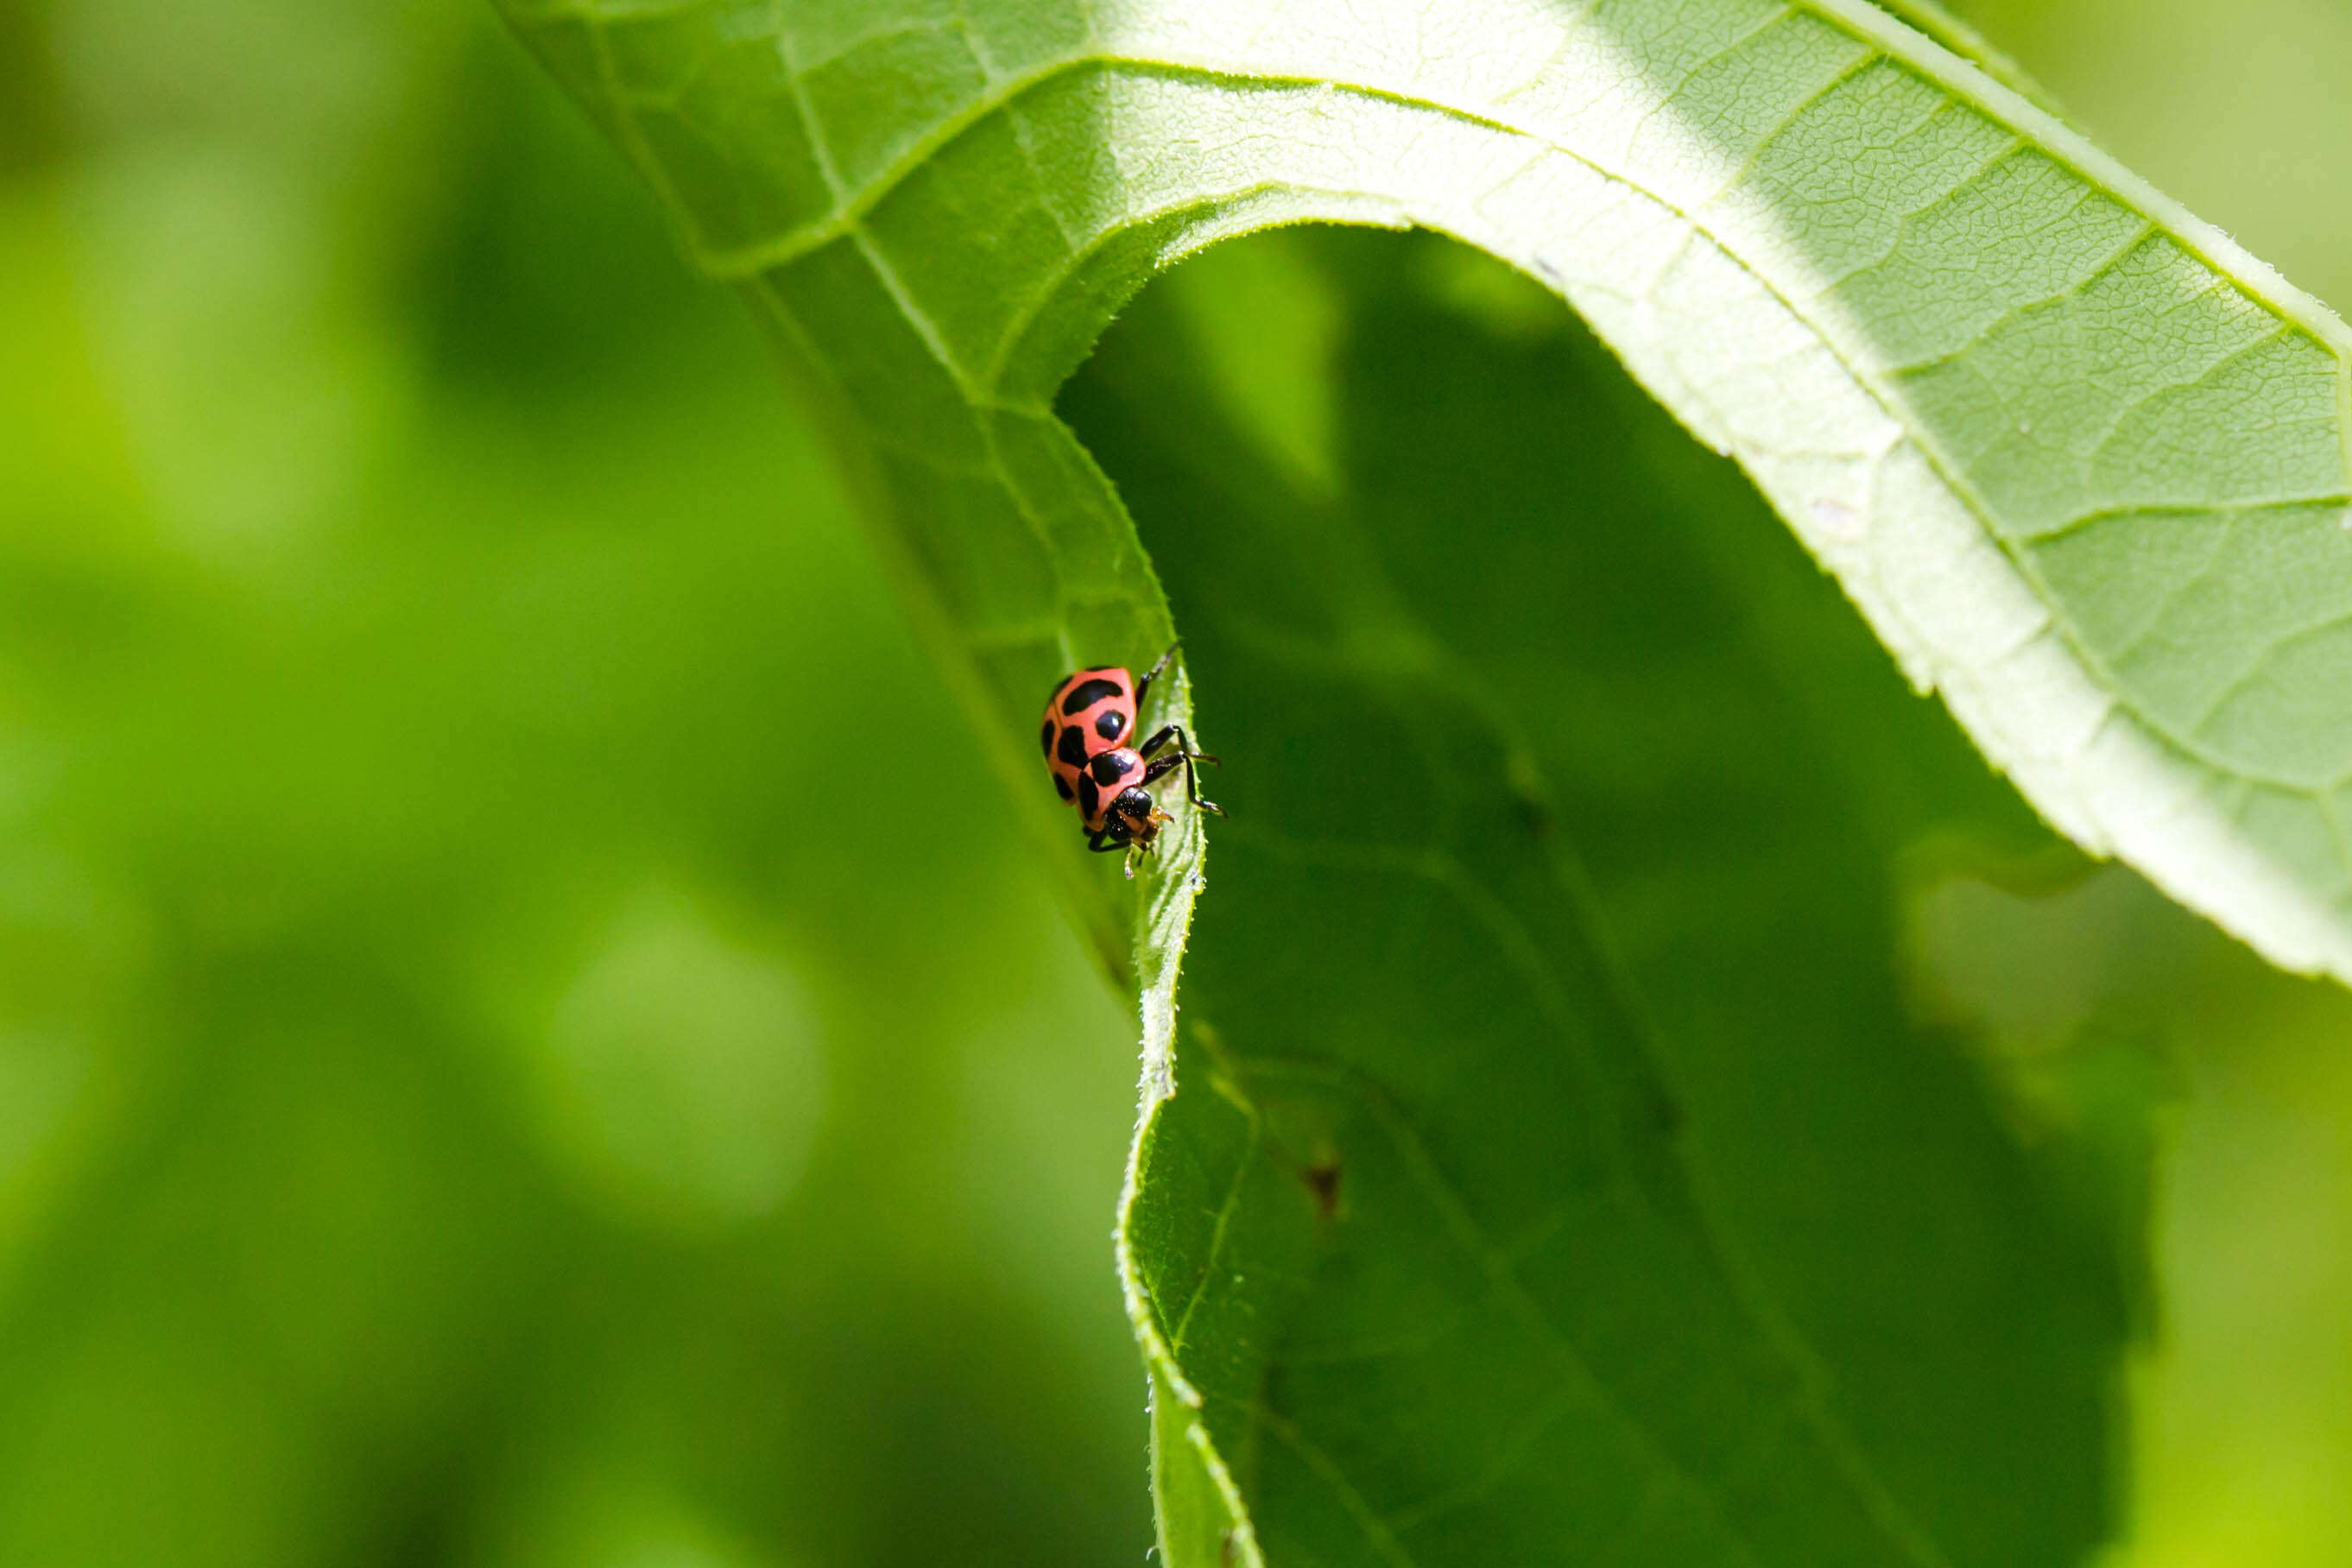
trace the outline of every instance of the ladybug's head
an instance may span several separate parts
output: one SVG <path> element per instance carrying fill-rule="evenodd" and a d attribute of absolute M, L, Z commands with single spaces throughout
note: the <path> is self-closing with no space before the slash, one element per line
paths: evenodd
<path fill-rule="evenodd" d="M 1170 820 L 1158 807 L 1151 795 L 1139 784 L 1122 789 L 1105 811 L 1104 830 L 1114 842 L 1128 844 L 1138 848 L 1150 849 L 1162 824 Z"/>

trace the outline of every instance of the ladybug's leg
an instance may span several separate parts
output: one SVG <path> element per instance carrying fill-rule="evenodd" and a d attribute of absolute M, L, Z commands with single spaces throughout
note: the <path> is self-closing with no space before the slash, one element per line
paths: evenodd
<path fill-rule="evenodd" d="M 1123 868 L 1127 879 L 1133 880 L 1135 858 L 1140 847 L 1130 838 L 1113 833 L 1109 828 L 1090 830 L 1087 836 L 1087 848 L 1097 853 L 1126 852 L 1127 858 Z"/>
<path fill-rule="evenodd" d="M 1160 674 L 1165 669 L 1181 645 L 1181 640 L 1171 644 L 1159 659 L 1136 683 L 1134 693 L 1137 713 L 1139 719 L 1150 687 Z"/>
<path fill-rule="evenodd" d="M 1170 724 L 1154 733 L 1139 750 L 1143 756 L 1153 759 L 1147 769 L 1146 784 L 1168 772 L 1181 762 L 1186 770 L 1189 799 L 1197 806 L 1221 816 L 1226 815 L 1221 807 L 1200 795 L 1197 782 L 1197 763 L 1203 762 L 1221 765 L 1217 757 L 1194 750 L 1181 725 Z M 1153 754 L 1166 747 L 1173 740 L 1177 749 L 1165 756 L 1154 758 Z"/>
<path fill-rule="evenodd" d="M 1196 761 L 1216 761 L 1185 748 L 1150 761 L 1146 769 L 1143 783 L 1148 784 L 1181 765 L 1185 769 L 1189 800 L 1200 809 L 1223 816 L 1226 815 L 1222 807 L 1202 796 L 1198 792 Z"/>
<path fill-rule="evenodd" d="M 1154 732 L 1137 751 L 1148 760 L 1173 741 L 1176 744 L 1180 754 L 1195 761 L 1221 765 L 1220 759 L 1213 755 L 1197 752 L 1192 745 L 1188 737 L 1181 726 L 1171 723 Z"/>

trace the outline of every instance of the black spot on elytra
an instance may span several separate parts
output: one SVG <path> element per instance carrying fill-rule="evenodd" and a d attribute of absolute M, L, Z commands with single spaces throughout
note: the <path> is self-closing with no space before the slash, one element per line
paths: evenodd
<path fill-rule="evenodd" d="M 1116 708 L 1108 708 L 1096 718 L 1094 727 L 1097 734 L 1104 740 L 1115 742 L 1125 732 L 1128 722 L 1126 714 Z"/>
<path fill-rule="evenodd" d="M 1062 762 L 1072 767 L 1084 767 L 1087 760 L 1086 737 L 1082 729 L 1075 723 L 1062 730 L 1056 753 Z"/>
<path fill-rule="evenodd" d="M 1053 777 L 1061 799 L 1066 802 L 1074 799 L 1074 792 L 1066 778 L 1057 773 Z"/>
<path fill-rule="evenodd" d="M 1044 721 L 1041 731 L 1041 750 L 1048 758 L 1052 755 L 1055 729 L 1055 721 L 1049 717 Z"/>
<path fill-rule="evenodd" d="M 1081 682 L 1067 692 L 1062 700 L 1062 710 L 1066 715 L 1076 715 L 1098 701 L 1120 695 L 1123 687 L 1118 682 L 1102 679 L 1094 679 Z"/>
<path fill-rule="evenodd" d="M 1081 775 L 1077 788 L 1080 807 L 1086 819 L 1091 823 L 1097 818 L 1100 806 L 1100 792 L 1091 776 Z"/>
<path fill-rule="evenodd" d="M 1110 751 L 1097 755 L 1088 767 L 1095 782 L 1106 788 L 1119 783 L 1134 771 L 1139 760 L 1130 751 Z"/>

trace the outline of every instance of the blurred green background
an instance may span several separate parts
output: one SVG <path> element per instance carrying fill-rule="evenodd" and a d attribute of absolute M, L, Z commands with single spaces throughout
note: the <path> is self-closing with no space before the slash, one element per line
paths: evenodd
<path fill-rule="evenodd" d="M 1108 1234 L 1132 1106 L 1134 1028 L 1061 921 L 740 310 L 684 273 L 645 194 L 474 0 L 0 0 L 0 1563 L 1096 1564 L 1141 1562 L 1149 1541 L 1140 1382 L 1110 1269 Z M 2337 990 L 2277 976 L 2112 871 L 2051 899 L 1927 881 L 1914 917 L 1923 988 L 2026 1052 L 2121 1016 L 2162 1035 L 2170 1079 L 2155 1210 L 2161 1330 L 2136 1375 L 2137 1565 L 2352 1563 L 2352 1004 Z M 1990 0 L 1969 10 L 2116 153 L 2325 299 L 2352 303 L 2352 8 L 2331 0 Z"/>

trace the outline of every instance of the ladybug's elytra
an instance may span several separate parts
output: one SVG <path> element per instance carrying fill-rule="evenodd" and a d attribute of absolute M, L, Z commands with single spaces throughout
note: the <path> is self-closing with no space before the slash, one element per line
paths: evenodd
<path fill-rule="evenodd" d="M 1148 689 L 1173 658 L 1178 645 L 1172 645 L 1139 680 L 1122 667 L 1081 669 L 1058 681 L 1050 696 L 1040 731 L 1041 746 L 1059 795 L 1081 812 L 1091 851 L 1129 850 L 1128 876 L 1133 876 L 1133 853 L 1151 851 L 1165 816 L 1146 787 L 1181 765 L 1185 771 L 1189 800 L 1199 808 L 1223 816 L 1223 810 L 1198 794 L 1196 763 L 1219 760 L 1194 750 L 1181 725 L 1166 724 L 1139 746 L 1129 744 Z"/>

